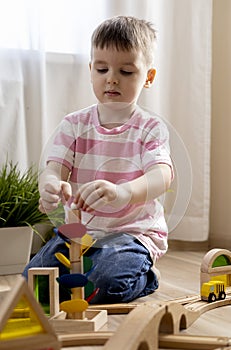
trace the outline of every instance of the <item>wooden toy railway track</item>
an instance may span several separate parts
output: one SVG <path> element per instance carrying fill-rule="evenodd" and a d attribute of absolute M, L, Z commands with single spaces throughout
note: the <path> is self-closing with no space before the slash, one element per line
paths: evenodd
<path fill-rule="evenodd" d="M 182 298 L 177 298 L 168 301 L 170 302 L 175 302 L 180 304 L 190 311 L 199 311 L 199 315 L 200 315 L 210 310 L 227 305 L 231 305 L 231 287 L 227 287 L 227 292 L 226 299 L 222 300 L 218 300 L 214 303 L 209 303 L 201 300 L 200 295 L 192 295 Z M 152 304 L 155 302 L 151 301 L 151 302 L 140 303 L 133 302 L 129 303 L 113 304 L 105 304 L 97 305 L 97 310 L 107 310 L 107 314 L 126 314 L 138 307 L 139 307 L 145 304 Z M 89 309 L 96 307 L 90 305 Z"/>
<path fill-rule="evenodd" d="M 227 305 L 231 305 L 231 287 L 226 287 L 226 299 L 209 302 L 201 300 L 201 295 L 195 295 L 166 302 L 157 302 L 135 303 L 111 305 L 97 305 L 97 308 L 107 310 L 109 314 L 116 313 L 128 313 L 127 317 L 123 321 L 115 332 L 104 332 L 84 333 L 76 335 L 67 335 L 59 336 L 62 346 L 85 345 L 103 345 L 103 350 L 158 350 L 159 348 L 180 349 L 190 349 L 195 350 L 204 349 L 227 349 L 231 350 L 231 337 L 207 336 L 193 336 L 180 333 L 180 331 L 187 328 L 194 322 L 204 313 L 215 308 Z M 208 279 L 213 273 L 211 267 L 211 257 L 218 257 L 220 252 L 230 256 L 230 252 L 225 250 L 215 250 L 212 252 L 210 251 L 205 259 L 208 263 L 208 256 L 210 260 L 208 264 L 209 272 L 203 270 L 203 262 L 201 271 L 206 274 Z M 227 272 L 227 277 L 230 278 L 231 271 L 231 257 L 227 266 L 215 267 L 217 271 Z"/>
<path fill-rule="evenodd" d="M 180 331 L 187 328 L 205 312 L 218 307 L 226 305 L 231 305 L 231 295 L 229 292 L 226 300 L 218 301 L 214 303 L 207 303 L 199 300 L 199 296 L 192 297 L 170 302 L 149 302 L 141 304 L 133 304 L 133 309 L 129 309 L 128 315 L 118 328 L 116 332 L 90 332 L 73 335 L 60 335 L 59 338 L 63 347 L 67 346 L 94 345 L 104 345 L 103 350 L 156 350 L 160 348 L 181 349 L 190 349 L 194 350 L 205 349 L 231 349 L 231 337 L 207 336 L 196 336 L 180 334 Z M 119 309 L 122 312 L 122 303 Z M 129 305 L 125 304 L 124 309 Z"/>
<path fill-rule="evenodd" d="M 231 288 L 229 287 L 227 287 L 226 294 L 226 298 L 223 300 L 218 300 L 214 303 L 209 303 L 205 301 L 202 301 L 200 296 L 198 296 L 192 301 L 187 302 L 187 300 L 185 300 L 184 306 L 186 307 L 185 308 L 194 312 L 199 312 L 200 315 L 206 312 L 215 308 L 224 306 L 229 305 L 231 305 Z"/>

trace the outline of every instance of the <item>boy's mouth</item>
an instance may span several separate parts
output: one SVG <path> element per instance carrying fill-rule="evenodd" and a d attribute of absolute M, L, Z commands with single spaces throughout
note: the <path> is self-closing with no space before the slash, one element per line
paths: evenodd
<path fill-rule="evenodd" d="M 110 97 L 114 96 L 118 96 L 121 94 L 117 91 L 113 90 L 108 90 L 104 92 L 106 93 L 105 94 Z"/>

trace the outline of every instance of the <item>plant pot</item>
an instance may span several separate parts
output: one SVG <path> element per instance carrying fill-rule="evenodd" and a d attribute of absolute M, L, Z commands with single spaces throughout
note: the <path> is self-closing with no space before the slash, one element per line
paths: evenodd
<path fill-rule="evenodd" d="M 12 227 L 0 228 L 0 275 L 21 274 L 29 261 L 31 252 L 32 240 L 33 236 L 33 232 L 32 228 L 27 226 L 21 227 Z"/>
<path fill-rule="evenodd" d="M 35 231 L 33 234 L 32 246 L 31 250 L 31 254 L 33 255 L 37 253 L 44 244 L 48 233 L 51 229 L 51 225 L 49 224 L 44 223 L 40 224 L 37 224 L 33 227 L 35 227 Z"/>

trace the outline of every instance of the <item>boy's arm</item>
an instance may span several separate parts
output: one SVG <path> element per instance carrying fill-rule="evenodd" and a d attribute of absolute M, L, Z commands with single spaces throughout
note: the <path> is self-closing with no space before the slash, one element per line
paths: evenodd
<path fill-rule="evenodd" d="M 69 175 L 69 169 L 63 165 L 54 161 L 50 161 L 45 169 L 39 177 L 39 190 L 40 194 L 39 207 L 40 211 L 44 212 L 48 212 L 53 210 L 57 208 L 60 201 L 65 202 L 70 198 L 71 194 L 71 185 L 67 182 Z"/>
<path fill-rule="evenodd" d="M 149 171 L 142 176 L 127 183 L 128 184 L 120 185 L 126 189 L 127 185 L 128 186 L 127 190 L 131 192 L 130 204 L 143 203 L 147 201 L 152 200 L 158 197 L 164 193 L 169 189 L 172 179 L 172 171 L 169 165 L 165 164 L 158 164 L 153 166 Z"/>

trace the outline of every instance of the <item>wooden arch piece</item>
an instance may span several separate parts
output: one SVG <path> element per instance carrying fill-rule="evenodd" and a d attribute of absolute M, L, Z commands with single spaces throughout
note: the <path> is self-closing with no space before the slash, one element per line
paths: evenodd
<path fill-rule="evenodd" d="M 160 348 L 191 349 L 202 349 L 201 344 L 203 344 L 203 349 L 214 349 L 220 347 L 221 341 L 224 346 L 230 345 L 230 338 L 225 337 L 199 336 L 193 336 L 182 334 L 180 334 L 180 330 L 189 326 L 197 319 L 199 318 L 202 313 L 207 311 L 207 307 L 193 311 L 176 302 L 172 301 L 173 302 L 165 302 L 157 304 L 142 304 L 131 311 L 112 336 L 108 340 L 102 350 L 116 350 L 120 349 L 133 350 L 157 350 Z M 212 309 L 218 306 L 216 305 L 212 305 Z M 227 299 L 227 303 L 231 303 Z"/>
<path fill-rule="evenodd" d="M 159 327 L 161 320 L 164 316 L 166 312 L 166 305 L 160 304 L 159 306 L 158 304 L 148 305 L 146 304 L 136 308 L 131 312 L 128 315 L 124 321 L 119 327 L 116 332 L 107 342 L 103 349 L 106 350 L 113 350 L 124 349 L 128 350 L 141 349 L 148 349 L 157 350 L 159 347 L 159 342 L 158 338 L 159 332 Z"/>
<path fill-rule="evenodd" d="M 222 249 L 214 248 L 207 252 L 202 260 L 201 267 L 201 271 L 204 272 L 208 273 L 212 272 L 213 266 L 212 268 L 213 263 L 218 256 L 224 255 L 228 257 L 231 262 L 231 251 L 230 251 L 226 249 Z"/>
<path fill-rule="evenodd" d="M 210 281 L 211 277 L 221 275 L 231 275 L 231 264 L 223 266 L 213 267 L 213 264 L 216 259 L 217 258 L 222 255 L 226 256 L 230 261 L 231 263 L 231 251 L 224 249 L 214 248 L 207 252 L 202 260 L 201 267 L 200 279 L 201 285 L 205 282 L 206 282 Z"/>

